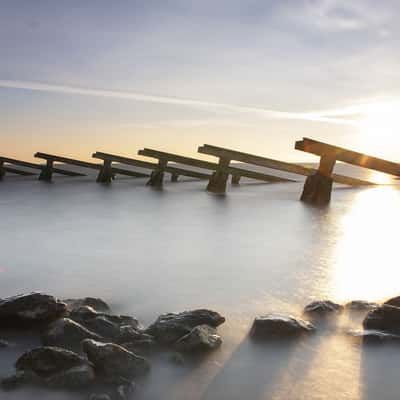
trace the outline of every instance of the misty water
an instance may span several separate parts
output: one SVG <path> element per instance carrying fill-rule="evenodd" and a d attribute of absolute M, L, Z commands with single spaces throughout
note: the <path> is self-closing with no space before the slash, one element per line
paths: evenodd
<path fill-rule="evenodd" d="M 365 346 L 345 333 L 350 329 L 360 329 L 363 314 L 345 312 L 326 321 L 317 321 L 318 332 L 311 337 L 290 342 L 278 341 L 256 344 L 247 339 L 253 317 L 270 312 L 288 312 L 300 316 L 304 306 L 314 299 L 330 299 L 343 303 L 355 299 L 378 301 L 400 294 L 400 268 L 398 260 L 398 237 L 400 192 L 398 184 L 365 188 L 335 187 L 330 206 L 323 208 L 310 207 L 298 201 L 302 187 L 302 178 L 296 183 L 264 184 L 245 181 L 238 187 L 229 186 L 227 196 L 216 196 L 205 192 L 205 183 L 196 181 L 167 183 L 163 191 L 152 190 L 144 185 L 145 179 L 118 179 L 108 186 L 96 184 L 92 178 L 58 178 L 50 185 L 31 178 L 7 178 L 0 185 L 1 256 L 0 261 L 0 298 L 31 291 L 42 291 L 64 298 L 91 296 L 101 297 L 110 303 L 114 312 L 132 315 L 148 326 L 160 313 L 207 307 L 222 313 L 228 321 L 218 329 L 225 341 L 221 348 L 202 359 L 179 366 L 162 354 L 152 360 L 152 371 L 145 381 L 141 382 L 134 399 L 279 400 L 303 399 L 356 400 L 399 399 L 400 348 L 391 345 Z M 0 376 L 12 374 L 14 361 L 25 350 L 38 344 L 39 340 L 28 333 L 0 332 L 0 336 L 12 342 L 12 347 L 0 350 Z M 0 392 L 0 398 L 7 400 L 64 400 L 85 398 L 84 394 L 25 389 L 14 392 Z"/>

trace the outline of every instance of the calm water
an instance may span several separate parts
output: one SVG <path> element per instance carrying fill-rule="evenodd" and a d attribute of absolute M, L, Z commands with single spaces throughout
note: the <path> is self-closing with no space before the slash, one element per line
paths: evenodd
<path fill-rule="evenodd" d="M 388 346 L 365 348 L 345 334 L 346 329 L 360 326 L 362 315 L 342 314 L 339 318 L 319 326 L 319 333 L 311 338 L 291 343 L 256 345 L 246 339 L 253 317 L 272 311 L 300 314 L 303 306 L 313 299 L 327 298 L 342 302 L 353 299 L 381 300 L 400 293 L 398 254 L 398 238 L 400 191 L 398 185 L 373 187 L 367 189 L 335 188 L 331 206 L 321 209 L 307 206 L 298 201 L 303 183 L 263 184 L 245 182 L 239 187 L 230 187 L 228 196 L 220 197 L 205 193 L 205 182 L 168 183 L 162 192 L 144 186 L 144 180 L 121 179 L 108 186 L 98 185 L 88 178 L 59 178 L 51 185 L 28 178 L 9 178 L 0 185 L 1 256 L 0 261 L 0 297 L 35 290 L 45 291 L 60 297 L 96 296 L 105 298 L 116 312 L 133 314 L 146 325 L 163 312 L 205 307 L 217 310 L 227 317 L 227 323 L 220 328 L 224 343 L 221 349 L 198 363 L 177 367 L 162 357 L 155 361 L 151 375 L 136 394 L 137 399 L 278 400 L 299 399 L 358 400 L 399 399 L 400 347 L 394 349 Z M 32 339 L 14 338 L 15 347 L 1 351 L 0 376 L 9 373 L 18 354 L 33 345 Z M 0 394 L 1 399 L 66 400 L 82 398 L 76 394 L 20 391 Z"/>

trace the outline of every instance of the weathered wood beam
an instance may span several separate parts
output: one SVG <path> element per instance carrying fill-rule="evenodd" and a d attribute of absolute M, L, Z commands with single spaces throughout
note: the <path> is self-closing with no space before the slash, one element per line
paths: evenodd
<path fill-rule="evenodd" d="M 400 164 L 364 154 L 328 144 L 304 137 L 303 140 L 297 141 L 295 145 L 295 149 L 321 156 L 325 156 L 329 155 L 339 161 L 389 174 L 397 176 L 400 176 Z"/>

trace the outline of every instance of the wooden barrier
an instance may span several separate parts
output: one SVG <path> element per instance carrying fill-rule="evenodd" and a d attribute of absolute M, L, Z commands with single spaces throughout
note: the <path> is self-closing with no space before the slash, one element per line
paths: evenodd
<path fill-rule="evenodd" d="M 34 157 L 45 159 L 47 162 L 45 168 L 43 169 L 39 179 L 44 180 L 51 180 L 54 169 L 53 165 L 55 161 L 56 162 L 73 165 L 79 167 L 97 170 L 102 170 L 102 164 L 98 163 L 93 163 L 60 156 L 45 153 L 37 152 Z M 111 170 L 112 178 L 114 178 L 115 174 L 119 174 L 134 177 L 143 177 L 148 176 L 138 172 L 117 168 L 112 168 Z"/>
<path fill-rule="evenodd" d="M 9 164 L 42 171 L 46 169 L 47 165 L 42 165 L 6 157 L 0 157 L 0 176 L 3 177 L 7 171 L 6 168 L 11 168 L 4 165 L 5 164 Z M 53 168 L 53 172 L 59 174 L 73 177 L 76 176 L 84 176 L 84 174 L 79 173 L 66 170 L 59 168 Z M 14 174 L 16 170 L 12 168 Z M 20 170 L 17 171 L 21 174 Z"/>
<path fill-rule="evenodd" d="M 212 176 L 206 189 L 215 193 L 221 194 L 225 193 L 228 176 L 228 170 L 231 161 L 236 161 L 244 163 L 282 171 L 298 175 L 309 176 L 314 174 L 317 170 L 299 165 L 254 155 L 216 146 L 206 144 L 199 147 L 197 152 L 204 154 L 211 155 L 219 158 L 218 168 Z M 333 181 L 342 184 L 358 186 L 365 185 L 369 185 L 373 184 L 370 182 L 341 175 L 333 174 L 332 177 Z"/>
<path fill-rule="evenodd" d="M 396 176 L 400 176 L 400 164 L 367 155 L 307 138 L 303 138 L 303 140 L 295 142 L 295 149 L 314 154 L 320 156 L 320 162 L 318 170 L 306 179 L 301 199 L 303 201 L 314 204 L 326 204 L 330 202 L 332 186 L 334 176 L 333 171 L 336 161 L 339 161 L 353 165 L 378 171 Z"/>
<path fill-rule="evenodd" d="M 111 182 L 111 166 L 112 162 L 117 162 L 123 164 L 129 165 L 152 170 L 153 172 L 149 181 L 148 184 L 152 186 L 161 187 L 163 182 L 163 175 L 153 173 L 161 168 L 164 171 L 169 173 L 177 179 L 179 175 L 191 177 L 199 179 L 208 179 L 209 175 L 195 171 L 191 171 L 181 168 L 168 166 L 158 163 L 154 163 L 112 154 L 99 152 L 95 152 L 92 157 L 103 160 L 104 163 L 102 168 L 99 173 L 97 180 L 100 182 Z"/>
<path fill-rule="evenodd" d="M 138 151 L 139 155 L 159 159 L 159 167 L 154 173 L 154 179 L 156 183 L 159 180 L 169 162 L 187 165 L 198 168 L 214 171 L 218 170 L 218 164 L 193 158 L 183 156 L 147 148 Z M 232 175 L 232 184 L 239 184 L 240 177 L 244 177 L 269 182 L 274 182 L 291 181 L 291 180 L 257 172 L 234 167 L 228 167 L 227 172 Z M 175 182 L 177 178 L 175 175 L 171 177 Z M 210 175 L 206 178 L 209 179 Z M 153 177 L 149 180 L 151 181 Z"/>

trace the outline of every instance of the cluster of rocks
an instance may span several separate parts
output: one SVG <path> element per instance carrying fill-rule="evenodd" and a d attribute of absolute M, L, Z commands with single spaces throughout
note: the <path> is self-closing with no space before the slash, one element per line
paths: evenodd
<path fill-rule="evenodd" d="M 46 386 L 52 388 L 72 389 L 89 388 L 107 385 L 108 389 L 104 392 L 90 395 L 90 400 L 101 399 L 127 399 L 136 387 L 134 381 L 147 374 L 151 368 L 149 358 L 152 351 L 168 349 L 190 354 L 212 350 L 221 345 L 222 340 L 215 329 L 226 320 L 219 313 L 204 309 L 162 315 L 146 329 L 134 317 L 111 314 L 109 306 L 103 300 L 92 298 L 59 300 L 52 296 L 40 293 L 31 293 L 0 300 L 0 325 L 9 328 L 35 328 L 40 336 L 43 346 L 31 350 L 21 355 L 16 362 L 16 374 L 1 380 L 2 388 L 8 390 L 14 389 L 26 384 Z M 0 341 L 0 347 L 7 346 L 6 342 Z"/>

